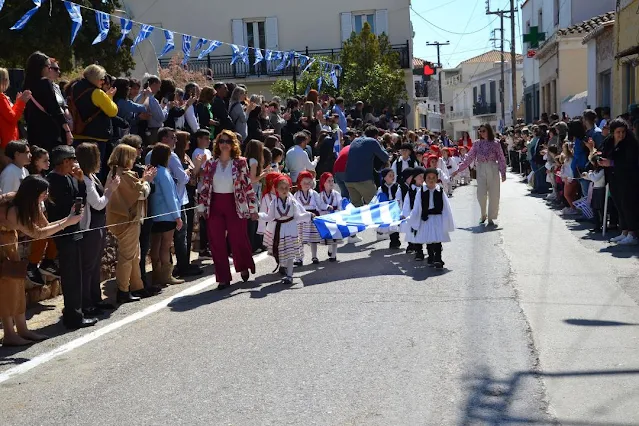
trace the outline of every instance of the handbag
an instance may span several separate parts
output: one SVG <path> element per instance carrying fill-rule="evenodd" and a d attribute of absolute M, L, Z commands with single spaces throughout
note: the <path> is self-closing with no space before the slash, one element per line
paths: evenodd
<path fill-rule="evenodd" d="M 0 259 L 0 278 L 9 278 L 22 279 L 26 278 L 28 262 L 28 260 L 15 261 L 7 259 Z"/>

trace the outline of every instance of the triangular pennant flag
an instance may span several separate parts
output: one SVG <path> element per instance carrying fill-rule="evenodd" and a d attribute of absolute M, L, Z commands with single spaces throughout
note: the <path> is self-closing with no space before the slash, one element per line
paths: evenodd
<path fill-rule="evenodd" d="M 316 60 L 315 58 L 312 58 L 306 66 L 302 72 L 303 73 L 307 72 L 309 69 L 313 64 Z"/>
<path fill-rule="evenodd" d="M 146 24 L 143 24 L 131 48 L 131 54 L 133 54 L 136 46 L 140 43 L 148 38 L 154 29 L 154 27 L 150 25 Z"/>
<path fill-rule="evenodd" d="M 336 73 L 336 69 L 335 67 L 331 70 L 330 75 L 330 77 L 332 81 L 334 87 L 337 88 L 338 86 L 338 81 Z"/>
<path fill-rule="evenodd" d="M 248 65 L 249 63 L 249 56 L 248 58 L 249 47 L 244 47 L 240 54 L 243 62 Z"/>
<path fill-rule="evenodd" d="M 35 7 L 25 13 L 9 30 L 20 30 L 24 28 L 24 27 L 41 6 L 42 0 L 32 0 L 35 6 Z"/>
<path fill-rule="evenodd" d="M 255 55 L 255 60 L 254 65 L 256 65 L 264 60 L 264 58 L 262 54 L 261 49 L 254 49 Z"/>
<path fill-rule="evenodd" d="M 212 52 L 223 44 L 222 42 L 216 40 L 212 40 L 214 41 L 211 41 L 209 46 L 198 55 L 198 59 L 201 59 Z"/>
<path fill-rule="evenodd" d="M 103 41 L 107 38 L 110 27 L 110 15 L 106 13 L 99 11 L 95 11 L 95 14 L 97 26 L 100 32 L 94 40 L 92 44 L 94 45 L 99 43 Z"/>
<path fill-rule="evenodd" d="M 131 32 L 133 24 L 133 23 L 130 19 L 124 18 L 120 18 L 121 34 L 121 38 L 118 40 L 117 45 L 117 50 L 119 51 L 123 42 L 127 35 Z"/>
<path fill-rule="evenodd" d="M 274 58 L 275 52 L 271 50 L 266 50 L 265 55 L 265 60 L 268 62 L 272 61 Z"/>
<path fill-rule="evenodd" d="M 78 32 L 82 25 L 82 18 L 80 6 L 74 3 L 68 1 L 64 1 L 64 4 L 67 10 L 69 15 L 72 22 L 71 35 L 71 46 L 76 38 Z"/>
<path fill-rule="evenodd" d="M 321 90 L 323 79 L 321 75 L 320 76 L 317 81 L 318 89 L 317 89 L 319 93 Z"/>
<path fill-rule="evenodd" d="M 183 65 L 186 65 L 190 57 L 191 47 L 192 36 L 188 35 L 183 35 L 182 48 L 182 50 L 184 54 L 184 58 L 182 62 Z"/>
<path fill-rule="evenodd" d="M 201 47 L 207 43 L 208 43 L 208 40 L 203 38 L 200 38 L 196 44 L 194 50 L 195 51 L 199 50 Z"/>
<path fill-rule="evenodd" d="M 165 55 L 171 51 L 175 48 L 174 34 L 173 32 L 168 30 L 164 30 L 165 40 L 166 38 L 166 43 L 162 51 L 158 57 L 161 57 Z"/>
<path fill-rule="evenodd" d="M 283 53 L 283 58 L 279 65 L 276 67 L 275 71 L 281 71 L 285 69 L 288 65 L 289 61 L 289 52 L 285 52 L 287 53 Z"/>
<path fill-rule="evenodd" d="M 4 5 L 5 0 L 0 0 L 0 11 L 1 11 Z"/>
<path fill-rule="evenodd" d="M 241 53 L 238 46 L 234 44 L 231 44 L 230 46 L 232 50 L 232 54 L 231 65 L 235 64 L 237 61 L 241 59 Z"/>

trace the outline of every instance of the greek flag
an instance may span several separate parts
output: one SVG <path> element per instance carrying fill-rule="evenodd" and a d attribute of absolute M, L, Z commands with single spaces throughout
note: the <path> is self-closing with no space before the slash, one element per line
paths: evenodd
<path fill-rule="evenodd" d="M 26 12 L 9 30 L 20 30 L 24 28 L 24 27 L 41 6 L 42 0 L 32 0 L 35 6 L 35 7 Z"/>
<path fill-rule="evenodd" d="M 588 200 L 588 196 L 585 196 L 580 199 L 576 201 L 573 203 L 578 209 L 582 211 L 583 215 L 587 218 L 590 219 L 594 218 L 594 212 L 592 209 Z"/>
<path fill-rule="evenodd" d="M 209 46 L 198 55 L 198 59 L 202 59 L 203 58 L 207 55 L 209 54 L 222 45 L 222 42 L 216 40 L 212 40 L 214 41 L 211 41 Z"/>
<path fill-rule="evenodd" d="M 195 51 L 199 50 L 201 47 L 207 43 L 208 43 L 208 40 L 203 38 L 200 38 L 196 44 L 194 50 Z"/>
<path fill-rule="evenodd" d="M 146 24 L 143 24 L 131 48 L 131 54 L 133 54 L 136 46 L 140 43 L 148 38 L 154 29 L 154 27 L 150 25 Z"/>
<path fill-rule="evenodd" d="M 131 32 L 133 24 L 133 23 L 130 19 L 124 18 L 120 18 L 121 32 L 121 38 L 118 40 L 117 45 L 117 50 L 119 51 L 123 42 L 127 35 Z"/>
<path fill-rule="evenodd" d="M 281 71 L 287 67 L 289 62 L 290 62 L 289 57 L 290 53 L 288 52 L 284 53 L 283 53 L 283 57 L 281 62 L 280 63 L 276 68 L 275 71 Z M 280 52 L 277 54 L 281 53 L 283 52 Z"/>
<path fill-rule="evenodd" d="M 110 15 L 104 12 L 96 11 L 95 14 L 97 26 L 100 32 L 94 40 L 92 44 L 93 45 L 97 44 L 103 41 L 107 38 L 110 27 Z"/>
<path fill-rule="evenodd" d="M 323 79 L 321 75 L 320 75 L 317 81 L 318 89 L 317 89 L 319 93 L 321 91 L 322 83 L 323 83 Z"/>
<path fill-rule="evenodd" d="M 5 0 L 0 0 L 0 11 L 1 11 L 4 5 Z"/>
<path fill-rule="evenodd" d="M 386 228 L 401 224 L 399 207 L 396 201 L 391 202 L 386 202 L 371 204 L 358 208 L 353 207 L 352 204 L 348 204 L 344 210 L 336 213 L 315 217 L 313 221 L 322 239 L 342 239 L 367 229 Z"/>
<path fill-rule="evenodd" d="M 174 34 L 173 32 L 168 30 L 164 30 L 165 40 L 166 38 L 166 43 L 162 51 L 159 56 L 160 57 L 164 56 L 175 48 Z"/>
<path fill-rule="evenodd" d="M 68 2 L 69 1 L 64 1 L 65 6 L 72 22 L 71 37 L 71 46 L 76 38 L 78 32 L 82 25 L 82 18 L 80 6 L 74 3 Z"/>
<path fill-rule="evenodd" d="M 255 56 L 255 60 L 254 65 L 256 65 L 264 60 L 263 53 L 262 55 L 261 49 L 254 49 Z"/>
<path fill-rule="evenodd" d="M 336 71 L 336 67 L 333 67 L 330 73 L 330 77 L 332 81 L 334 87 L 337 88 L 338 86 L 338 81 Z"/>
<path fill-rule="evenodd" d="M 182 50 L 184 54 L 184 58 L 182 64 L 186 65 L 189 59 L 191 50 L 191 44 L 192 36 L 188 35 L 183 35 Z"/>
<path fill-rule="evenodd" d="M 265 57 L 266 61 L 272 61 L 275 57 L 275 52 L 271 50 L 266 50 Z"/>
<path fill-rule="evenodd" d="M 316 60 L 317 59 L 312 58 L 308 63 L 304 69 L 303 69 L 302 73 L 305 73 L 313 64 Z"/>
<path fill-rule="evenodd" d="M 231 65 L 235 64 L 238 60 L 240 60 L 246 64 L 248 64 L 248 47 L 243 47 L 242 51 L 237 45 L 231 44 L 232 52 L 232 56 Z"/>

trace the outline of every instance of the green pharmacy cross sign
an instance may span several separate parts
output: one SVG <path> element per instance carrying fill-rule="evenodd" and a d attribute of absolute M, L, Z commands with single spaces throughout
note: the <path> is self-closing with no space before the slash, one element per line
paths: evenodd
<path fill-rule="evenodd" d="M 539 32 L 539 28 L 536 26 L 532 26 L 534 27 L 530 27 L 530 32 L 523 35 L 523 41 L 529 43 L 529 48 L 538 48 L 540 42 L 546 40 L 546 34 L 543 32 Z"/>

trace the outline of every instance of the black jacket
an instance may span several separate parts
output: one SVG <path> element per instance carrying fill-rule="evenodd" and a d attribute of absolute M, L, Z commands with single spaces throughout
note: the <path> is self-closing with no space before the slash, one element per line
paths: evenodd
<path fill-rule="evenodd" d="M 54 89 L 51 81 L 47 79 L 41 79 L 32 87 L 24 87 L 25 90 L 31 90 L 32 94 L 32 99 L 38 102 L 43 108 L 44 112 L 39 109 L 33 101 L 27 103 L 24 114 L 27 126 L 27 138 L 30 145 L 36 145 L 45 149 L 50 152 L 56 146 L 62 143 L 66 136 L 62 130 L 62 125 L 67 123 L 66 119 L 57 101 Z"/>
<path fill-rule="evenodd" d="M 215 135 L 219 134 L 223 130 L 228 130 L 235 131 L 235 128 L 231 119 L 228 113 L 227 106 L 223 99 L 216 95 L 211 106 L 211 110 L 213 115 L 213 118 L 219 122 L 219 126 L 215 126 Z M 201 123 L 200 123 L 200 127 L 207 127 Z"/>
<path fill-rule="evenodd" d="M 84 129 L 75 136 L 79 139 L 87 138 L 103 140 L 109 140 L 113 135 L 113 129 L 111 119 L 97 106 L 92 102 L 92 94 L 94 90 L 100 90 L 85 78 L 72 85 L 71 96 L 81 118 L 85 125 Z"/>

